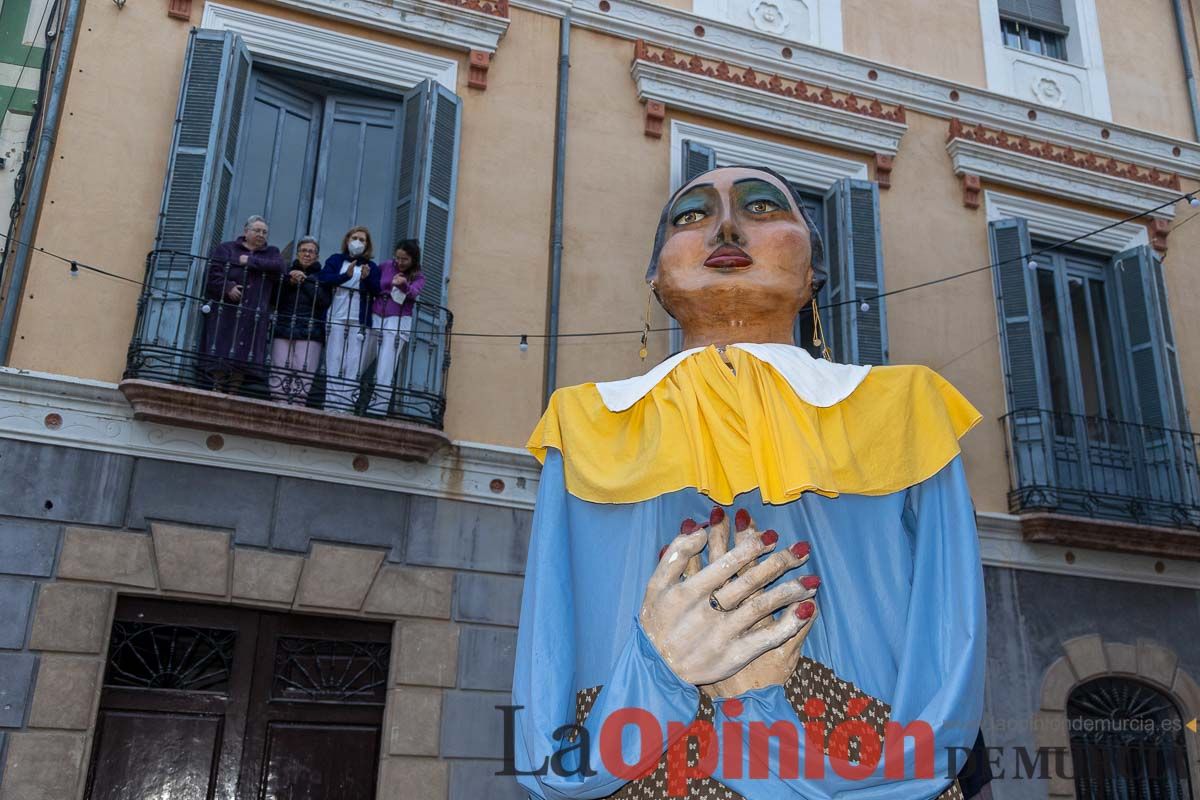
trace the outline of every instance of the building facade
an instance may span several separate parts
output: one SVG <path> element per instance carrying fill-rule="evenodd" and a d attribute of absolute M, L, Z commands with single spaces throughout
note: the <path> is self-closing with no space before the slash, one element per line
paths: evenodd
<path fill-rule="evenodd" d="M 1186 726 L 1200 714 L 1200 483 L 1189 409 L 1200 406 L 1200 286 L 1190 274 L 1200 235 L 1188 194 L 1200 187 L 1196 101 L 1197 10 L 1189 0 L 1031 0 L 877 3 L 861 0 L 175 0 L 164 4 L 63 2 L 0 10 L 0 47 L 53 32 L 46 52 L 18 53 L 3 135 L 18 106 L 36 111 L 37 137 L 11 133 L 28 172 L 0 276 L 0 476 L 0 750 L 0 799 L 148 796 L 202 786 L 215 797 L 287 797 L 297 783 L 329 785 L 349 797 L 519 798 L 515 781 L 502 776 L 503 731 L 537 465 L 521 448 L 553 387 L 636 375 L 680 346 L 669 319 L 655 307 L 645 363 L 639 358 L 647 257 L 663 199 L 691 175 L 716 164 L 768 164 L 798 187 L 829 243 L 826 332 L 838 361 L 928 364 L 956 385 L 986 418 L 962 443 L 978 519 L 990 615 L 985 740 L 994 750 L 997 800 L 1118 796 L 1200 798 L 1200 736 Z M 387 345 L 347 316 L 336 353 L 354 353 L 349 372 L 326 355 L 301 376 L 300 401 L 273 364 L 230 381 L 213 344 L 226 313 L 253 338 L 276 332 L 276 311 L 235 311 L 207 253 L 261 214 L 288 262 L 310 234 L 326 258 L 353 224 L 369 227 L 379 260 L 404 236 L 421 239 L 425 275 L 407 344 L 387 370 L 378 366 Z M 798 319 L 797 340 L 808 343 L 811 320 Z"/>

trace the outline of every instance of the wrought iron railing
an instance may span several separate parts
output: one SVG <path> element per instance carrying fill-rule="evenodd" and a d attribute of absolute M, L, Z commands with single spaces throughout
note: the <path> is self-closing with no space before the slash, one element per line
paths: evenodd
<path fill-rule="evenodd" d="M 294 284 L 286 273 L 281 278 L 247 275 L 240 284 L 228 279 L 222 264 L 210 269 L 207 259 L 166 251 L 152 251 L 147 257 L 146 279 L 139 299 L 137 321 L 128 352 L 125 376 L 359 416 L 410 421 L 441 429 L 443 422 L 452 314 L 444 308 L 417 301 L 412 316 L 375 318 L 384 325 L 360 324 L 356 314 L 338 316 L 333 313 L 346 305 L 357 310 L 360 292 L 318 282 L 313 274 Z"/>
<path fill-rule="evenodd" d="M 1018 410 L 1003 416 L 1010 473 L 1009 507 L 1012 512 L 1046 511 L 1148 524 L 1200 529 L 1200 477 L 1197 434 L 1189 431 L 1159 428 L 1111 419 L 1042 410 Z"/>

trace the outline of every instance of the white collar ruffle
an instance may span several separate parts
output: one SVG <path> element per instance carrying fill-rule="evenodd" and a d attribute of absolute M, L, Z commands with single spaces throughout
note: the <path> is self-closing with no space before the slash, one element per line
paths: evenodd
<path fill-rule="evenodd" d="M 801 400 L 813 406 L 826 407 L 834 405 L 848 397 L 866 377 L 870 369 L 870 365 L 839 364 L 815 358 L 802 348 L 784 344 L 740 343 L 731 345 L 772 366 L 787 382 Z M 676 367 L 686 359 L 706 349 L 706 347 L 696 347 L 673 355 L 642 375 L 621 380 L 597 383 L 596 386 L 606 407 L 613 412 L 625 411 L 645 396 Z"/>

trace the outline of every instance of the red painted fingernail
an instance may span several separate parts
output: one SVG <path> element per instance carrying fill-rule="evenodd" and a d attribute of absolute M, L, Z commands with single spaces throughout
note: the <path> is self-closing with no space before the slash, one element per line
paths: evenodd
<path fill-rule="evenodd" d="M 665 545 L 660 549 L 658 556 L 658 561 L 662 559 L 668 547 L 669 546 Z"/>
<path fill-rule="evenodd" d="M 800 541 L 791 546 L 790 550 L 795 557 L 800 558 L 806 557 L 810 551 L 810 546 L 808 542 Z"/>
<path fill-rule="evenodd" d="M 796 614 L 801 620 L 806 620 L 812 617 L 815 611 L 815 604 L 810 601 L 805 601 L 796 609 Z"/>
<path fill-rule="evenodd" d="M 736 512 L 735 519 L 735 528 L 737 532 L 743 532 L 750 524 L 750 514 L 744 509 L 740 509 Z"/>
<path fill-rule="evenodd" d="M 681 525 L 680 532 L 681 535 L 691 534 L 700 528 L 695 521 L 689 518 L 683 521 Z"/>
<path fill-rule="evenodd" d="M 773 546 L 778 540 L 778 534 L 773 530 L 768 530 L 760 536 L 760 538 L 763 544 L 767 546 Z"/>
<path fill-rule="evenodd" d="M 709 522 L 710 525 L 716 525 L 722 522 L 725 518 L 725 513 L 724 509 L 718 506 L 719 507 L 714 507 L 710 513 Z"/>
<path fill-rule="evenodd" d="M 821 583 L 819 576 L 813 575 L 805 575 L 800 580 L 802 586 L 807 589 L 815 589 L 819 587 Z"/>

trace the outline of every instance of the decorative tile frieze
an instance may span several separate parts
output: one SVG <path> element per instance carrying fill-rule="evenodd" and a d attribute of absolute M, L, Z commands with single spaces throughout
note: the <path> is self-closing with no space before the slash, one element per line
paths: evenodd
<path fill-rule="evenodd" d="M 1039 141 L 1024 135 L 1011 134 L 1006 131 L 985 126 L 981 124 L 968 125 L 954 117 L 950 122 L 947 140 L 962 139 L 1008 150 L 1037 158 L 1084 169 L 1105 175 L 1122 178 L 1177 192 L 1181 191 L 1180 177 L 1177 173 L 1163 172 L 1152 166 L 1148 167 L 1083 150 L 1079 150 L 1069 145 L 1059 145 L 1044 141 Z"/>
<path fill-rule="evenodd" d="M 501 18 L 508 19 L 509 15 L 509 5 L 508 0 L 434 0 L 448 5 L 482 13 Z"/>
<path fill-rule="evenodd" d="M 885 104 L 874 98 L 859 97 L 853 92 L 835 90 L 828 86 L 812 85 L 801 79 L 782 77 L 778 74 L 756 72 L 753 67 L 731 64 L 723 59 L 706 58 L 693 53 L 680 52 L 668 46 L 662 46 L 639 40 L 635 44 L 635 60 L 645 61 L 696 75 L 701 75 L 745 87 L 761 90 L 803 102 L 821 105 L 850 113 L 902 124 L 906 123 L 904 106 L 896 104 Z"/>
<path fill-rule="evenodd" d="M 1172 218 L 1181 188 L 1179 174 L 1125 159 L 1120 159 L 1093 151 L 978 124 L 967 124 L 956 118 L 950 121 L 946 145 L 956 175 L 973 174 L 984 180 L 1038 192 L 1052 196 L 1119 210 L 1146 212 L 1156 217 Z"/>
<path fill-rule="evenodd" d="M 769 72 L 640 40 L 636 42 L 632 71 L 640 100 L 722 119 L 746 126 L 780 132 L 854 151 L 893 156 L 907 127 L 902 106 Z"/>

